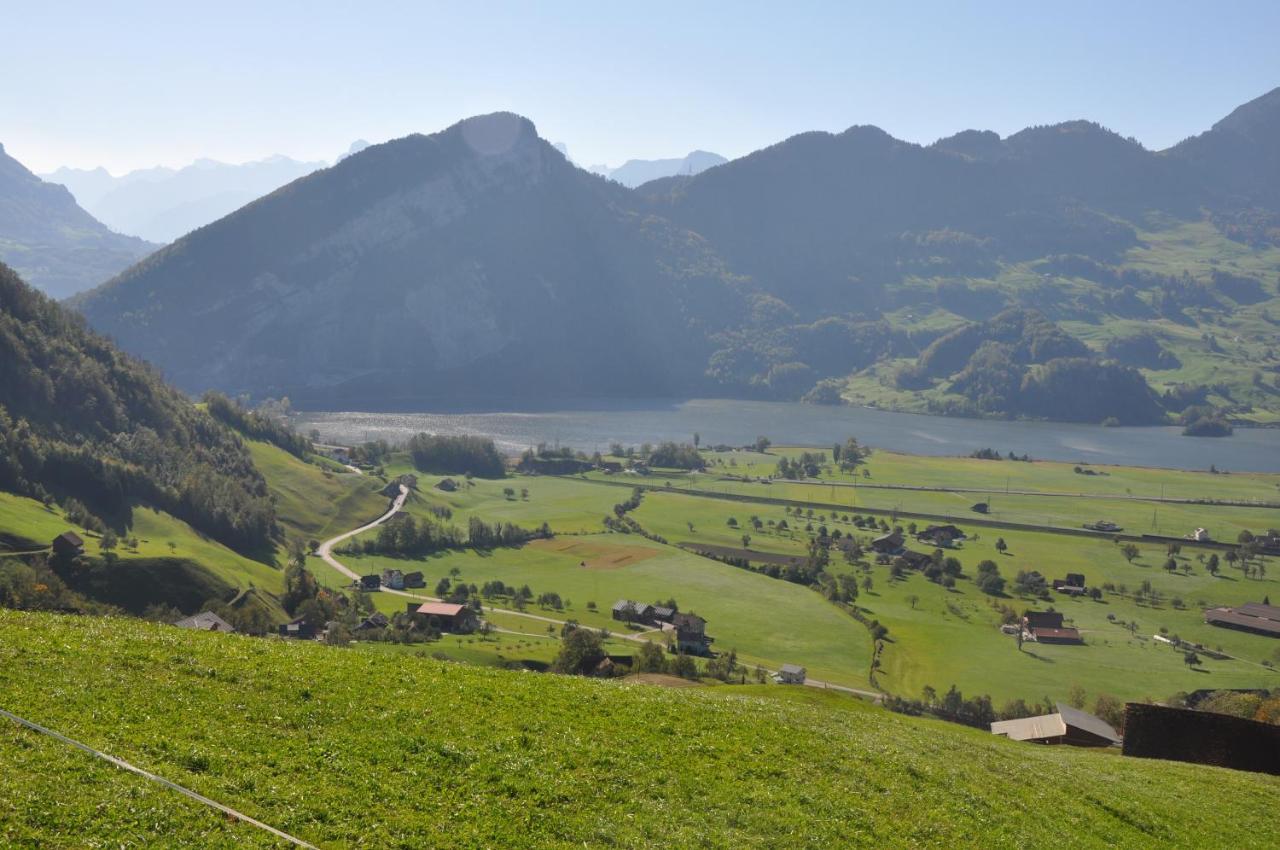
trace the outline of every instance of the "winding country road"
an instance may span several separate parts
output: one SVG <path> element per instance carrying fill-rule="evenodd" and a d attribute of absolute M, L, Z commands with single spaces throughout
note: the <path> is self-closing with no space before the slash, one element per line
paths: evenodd
<path fill-rule="evenodd" d="M 362 526 L 324 541 L 316 550 L 316 554 L 336 571 L 358 583 L 361 576 L 345 565 L 332 554 L 334 546 L 354 536 L 382 525 L 402 510 L 411 490 L 406 485 L 400 484 L 400 491 L 386 512 L 376 519 Z M 884 695 L 874 691 L 863 690 L 813 679 L 807 679 L 804 685 L 815 688 L 833 690 L 879 701 Z M 484 610 L 517 616 L 560 626 L 564 626 L 566 621 L 521 611 L 485 606 Z M 440 598 L 382 587 L 378 592 L 424 601 L 439 602 Z M 607 632 L 613 637 L 640 643 L 648 642 L 645 636 L 651 632 L 636 634 L 625 634 L 585 626 L 601 633 Z M 497 627 L 496 631 L 519 635 L 525 633 Z M 765 670 L 770 674 L 775 674 L 776 670 Z"/>

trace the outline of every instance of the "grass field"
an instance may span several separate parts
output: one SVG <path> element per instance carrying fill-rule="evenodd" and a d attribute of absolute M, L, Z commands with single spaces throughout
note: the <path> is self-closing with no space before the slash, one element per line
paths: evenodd
<path fill-rule="evenodd" d="M 149 769 L 323 847 L 665 846 L 742 847 L 1162 847 L 1251 846 L 1272 833 L 1280 779 L 1168 762 L 1149 762 L 1084 751 L 1021 745 L 975 730 L 895 715 L 831 694 L 775 686 L 678 689 L 517 673 L 441 663 L 428 658 L 190 632 L 124 620 L 59 617 L 0 611 L 0 705 Z M 184 799 L 7 725 L 0 732 L 0 842 L 10 846 L 270 846 L 256 830 L 204 814 Z"/>
<path fill-rule="evenodd" d="M 273 445 L 258 441 L 247 441 L 255 464 L 267 480 L 269 490 L 275 501 L 278 520 L 287 533 L 300 539 L 323 539 L 362 524 L 376 517 L 386 509 L 387 499 L 376 493 L 386 484 L 376 479 L 348 472 L 338 473 L 304 462 Z"/>

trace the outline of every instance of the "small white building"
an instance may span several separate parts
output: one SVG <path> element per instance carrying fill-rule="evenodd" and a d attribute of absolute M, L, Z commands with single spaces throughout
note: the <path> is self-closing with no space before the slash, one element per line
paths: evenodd
<path fill-rule="evenodd" d="M 805 683 L 807 676 L 806 668 L 792 664 L 783 664 L 774 677 L 775 681 L 779 684 L 787 684 L 802 685 Z"/>

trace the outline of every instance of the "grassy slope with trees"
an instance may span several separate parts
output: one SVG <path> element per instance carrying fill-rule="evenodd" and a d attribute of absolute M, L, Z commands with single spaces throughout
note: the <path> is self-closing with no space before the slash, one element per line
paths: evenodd
<path fill-rule="evenodd" d="M 56 617 L 0 611 L 0 700 L 7 708 L 211 796 L 321 846 L 448 844 L 455 847 L 698 844 L 713 847 L 881 846 L 1015 847 L 1064 841 L 1083 847 L 1248 845 L 1270 831 L 1280 786 L 1275 778 L 1182 764 L 1124 759 L 1070 748 L 1033 748 L 955 726 L 892 714 L 834 695 L 780 687 L 678 690 L 480 669 L 413 657 L 187 632 L 123 620 Z M 87 834 L 120 843 L 176 842 L 209 846 L 270 846 L 255 830 L 204 814 L 187 800 L 5 723 L 0 742 L 0 837 L 7 843 L 79 847 Z"/>

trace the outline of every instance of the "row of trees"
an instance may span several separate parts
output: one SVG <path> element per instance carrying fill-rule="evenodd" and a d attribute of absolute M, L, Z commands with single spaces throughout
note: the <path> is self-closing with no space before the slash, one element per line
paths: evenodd
<path fill-rule="evenodd" d="M 372 554 L 411 558 L 424 556 L 440 551 L 468 547 L 484 550 L 508 546 L 517 546 L 534 539 L 549 538 L 554 535 L 546 521 L 538 529 L 527 529 L 508 522 L 489 523 L 476 516 L 470 517 L 465 532 L 452 525 L 425 518 L 418 519 L 408 515 L 380 525 L 374 537 L 353 541 L 343 549 L 353 554 Z"/>
<path fill-rule="evenodd" d="M 504 459 L 490 439 L 473 436 L 451 436 L 420 433 L 409 440 L 408 446 L 414 465 L 420 471 L 436 474 L 469 474 L 483 478 L 500 478 L 505 476 L 506 468 Z"/>

